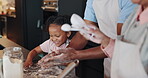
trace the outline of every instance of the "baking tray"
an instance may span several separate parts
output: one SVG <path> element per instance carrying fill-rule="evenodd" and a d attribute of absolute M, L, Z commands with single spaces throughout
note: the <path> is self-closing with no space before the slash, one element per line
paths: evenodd
<path fill-rule="evenodd" d="M 37 66 L 33 66 L 35 67 L 32 66 L 30 69 L 29 67 L 29 73 L 27 70 L 27 74 L 25 70 L 24 72 L 24 78 L 77 78 L 75 74 L 75 70 L 73 69 L 80 63 L 78 62 L 80 61 L 76 60 L 72 62 L 67 65 L 67 66 L 63 68 L 63 66 L 53 66 L 49 68 L 41 70 L 39 68 L 39 71 L 37 67 L 36 69 Z"/>

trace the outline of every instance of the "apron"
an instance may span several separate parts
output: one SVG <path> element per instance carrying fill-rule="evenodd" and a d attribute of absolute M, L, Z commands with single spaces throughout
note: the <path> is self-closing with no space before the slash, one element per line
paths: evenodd
<path fill-rule="evenodd" d="M 125 32 L 121 34 L 123 35 L 119 37 L 118 38 L 115 43 L 114 54 L 113 52 L 111 71 L 111 78 L 148 78 L 148 77 L 144 69 L 144 66 L 142 64 L 140 54 L 141 46 L 143 45 L 145 38 L 148 33 L 148 23 L 147 25 L 139 26 L 139 24 L 136 20 L 137 15 L 136 14 L 135 12 L 134 12 L 125 23 L 126 24 L 122 27 L 127 27 L 122 29 L 124 29 L 123 32 L 124 30 Z M 126 31 L 125 30 L 125 28 L 126 30 Z M 124 38 L 121 38 L 122 37 Z"/>
<path fill-rule="evenodd" d="M 95 12 L 95 13 L 99 26 L 100 29 L 104 34 L 113 39 L 116 39 L 117 35 L 116 31 L 118 18 L 120 12 L 119 3 L 118 5 L 118 0 L 94 0 L 93 4 L 93 8 Z"/>
<path fill-rule="evenodd" d="M 99 27 L 102 32 L 109 37 L 113 39 L 116 39 L 117 35 L 116 34 L 117 22 L 120 11 L 119 4 L 118 5 L 118 0 L 94 0 L 93 4 L 93 8 L 95 12 L 97 20 L 98 20 Z M 106 58 L 104 61 L 104 72 L 106 76 L 110 77 L 111 60 L 110 58 Z"/>

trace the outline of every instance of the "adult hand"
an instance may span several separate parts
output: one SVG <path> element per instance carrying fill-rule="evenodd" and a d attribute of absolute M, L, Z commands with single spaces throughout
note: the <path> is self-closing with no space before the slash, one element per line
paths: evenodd
<path fill-rule="evenodd" d="M 54 57 L 55 55 L 56 57 L 56 53 L 55 52 L 51 52 L 53 53 L 50 53 L 45 56 L 40 60 L 38 61 L 38 65 L 42 65 L 43 63 L 48 62 L 45 60 L 47 60 Z"/>
<path fill-rule="evenodd" d="M 73 60 L 77 59 L 77 51 L 75 49 L 71 48 L 67 48 L 65 49 L 61 49 L 56 51 L 56 53 L 61 55 L 59 58 L 62 60 Z"/>
<path fill-rule="evenodd" d="M 88 25 L 89 29 L 87 28 L 83 28 L 82 32 L 81 30 L 80 33 L 82 35 L 87 39 L 96 43 L 100 44 L 105 35 L 96 27 L 94 26 L 89 26 Z"/>
<path fill-rule="evenodd" d="M 53 55 L 52 53 L 45 56 L 38 62 L 38 64 L 45 68 L 48 66 L 49 68 L 49 66 L 58 65 L 64 65 L 70 62 L 72 62 L 72 60 L 76 59 L 74 57 L 78 56 L 76 54 L 76 50 L 75 50 L 71 48 L 65 48 L 67 49 L 63 49 L 57 50 Z M 51 56 L 52 55 L 54 56 Z"/>
<path fill-rule="evenodd" d="M 51 67 L 55 65 L 61 65 L 59 63 L 55 63 L 55 60 L 53 59 L 57 54 L 55 52 L 51 52 L 53 53 L 48 54 L 42 58 L 42 59 L 38 61 L 38 65 L 40 65 L 42 69 L 43 68 L 47 68 Z"/>

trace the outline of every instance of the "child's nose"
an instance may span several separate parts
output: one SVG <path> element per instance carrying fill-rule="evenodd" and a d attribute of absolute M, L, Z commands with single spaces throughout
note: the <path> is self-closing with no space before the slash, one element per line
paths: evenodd
<path fill-rule="evenodd" d="M 58 40 L 57 39 L 53 37 L 52 40 L 54 41 Z"/>

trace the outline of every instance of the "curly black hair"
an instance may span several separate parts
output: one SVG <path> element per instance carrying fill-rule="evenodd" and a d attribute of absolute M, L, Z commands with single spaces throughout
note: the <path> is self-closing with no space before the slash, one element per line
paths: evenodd
<path fill-rule="evenodd" d="M 65 15 L 61 15 L 57 16 L 51 16 L 47 19 L 45 24 L 46 30 L 47 32 L 48 30 L 48 29 L 50 26 L 50 24 L 54 24 L 62 26 L 62 25 L 66 23 L 66 24 L 70 24 L 71 26 L 70 17 L 71 16 Z"/>

